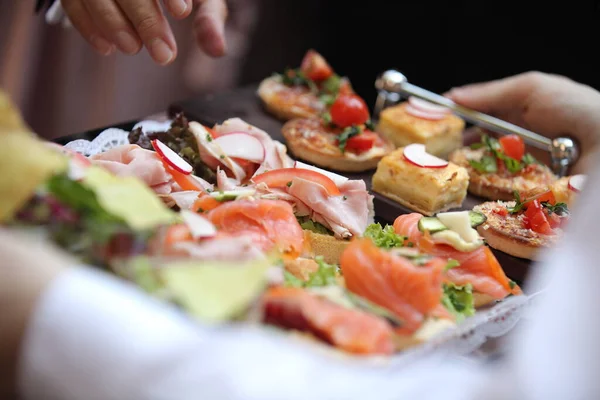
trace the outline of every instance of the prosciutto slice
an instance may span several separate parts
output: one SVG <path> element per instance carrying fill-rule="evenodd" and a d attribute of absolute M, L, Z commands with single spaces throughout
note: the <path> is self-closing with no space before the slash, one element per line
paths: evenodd
<path fill-rule="evenodd" d="M 358 180 L 350 180 L 338 186 L 342 195 L 336 196 L 330 196 L 322 185 L 300 178 L 294 178 L 287 192 L 310 207 L 313 212 L 311 216 L 315 221 L 321 223 L 331 229 L 336 237 L 345 238 L 362 235 L 369 224 L 373 222 L 373 196 L 368 193 L 364 181 Z"/>
<path fill-rule="evenodd" d="M 179 192 L 174 192 L 162 197 L 165 202 L 168 206 L 176 205 L 182 210 L 186 209 L 191 210 L 194 204 L 198 199 L 202 192 L 198 191 L 181 191 Z"/>
<path fill-rule="evenodd" d="M 144 149 L 137 145 L 130 144 L 116 147 L 111 150 L 89 157 L 93 164 L 103 167 L 112 173 L 119 176 L 135 176 L 143 181 L 156 192 L 160 194 L 166 194 L 171 193 L 173 181 L 171 176 L 166 170 L 162 162 L 156 153 L 152 151 Z"/>

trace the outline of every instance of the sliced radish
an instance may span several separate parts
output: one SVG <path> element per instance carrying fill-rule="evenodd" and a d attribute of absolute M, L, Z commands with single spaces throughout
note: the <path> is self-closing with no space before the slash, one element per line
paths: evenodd
<path fill-rule="evenodd" d="M 300 162 L 301 161 L 295 161 L 294 168 L 298 168 L 310 170 L 320 173 L 328 177 L 338 186 L 348 181 L 348 178 L 334 173 L 314 166 Z"/>
<path fill-rule="evenodd" d="M 196 239 L 201 238 L 211 237 L 215 236 L 217 232 L 216 228 L 209 220 L 197 213 L 189 210 L 181 210 L 180 213 L 184 221 L 189 228 L 191 233 L 192 237 Z"/>
<path fill-rule="evenodd" d="M 575 175 L 570 177 L 568 183 L 568 188 L 576 192 L 581 192 L 583 189 L 587 176 L 582 174 L 578 174 L 580 175 Z"/>
<path fill-rule="evenodd" d="M 434 104 L 425 100 L 415 97 L 411 96 L 408 100 L 410 105 L 415 108 L 427 113 L 438 114 L 444 114 L 446 115 L 450 113 L 450 111 L 448 108 Z"/>
<path fill-rule="evenodd" d="M 238 132 L 233 132 L 218 137 L 213 141 L 219 145 L 226 155 L 230 157 L 238 158 L 258 163 L 263 163 L 265 156 L 265 150 L 261 142 L 256 138 L 246 133 Z"/>
<path fill-rule="evenodd" d="M 425 145 L 414 143 L 416 144 L 411 144 L 405 147 L 403 153 L 405 158 L 410 162 L 420 167 L 431 168 L 441 168 L 445 167 L 449 164 L 448 161 L 442 159 L 432 155 L 426 152 Z"/>
<path fill-rule="evenodd" d="M 445 118 L 447 114 L 443 113 L 436 112 L 424 111 L 411 105 L 412 104 L 407 104 L 406 109 L 405 107 L 406 112 L 415 117 L 430 120 L 440 120 Z"/>
<path fill-rule="evenodd" d="M 193 171 L 193 167 L 166 145 L 158 139 L 155 139 L 151 142 L 153 147 L 160 157 L 168 163 L 172 168 L 181 173 L 188 175 Z"/>

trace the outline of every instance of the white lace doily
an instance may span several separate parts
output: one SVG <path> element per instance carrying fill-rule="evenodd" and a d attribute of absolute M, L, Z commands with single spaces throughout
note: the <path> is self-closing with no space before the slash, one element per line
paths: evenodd
<path fill-rule="evenodd" d="M 82 139 L 75 140 L 68 143 L 64 146 L 87 156 L 90 156 L 98 154 L 119 146 L 129 144 L 128 136 L 129 132 L 118 128 L 108 128 L 100 133 L 98 136 L 91 141 Z M 156 121 L 148 120 L 139 122 L 132 128 L 135 129 L 141 126 L 144 133 L 165 131 L 169 129 L 171 125 L 172 120 L 162 121 Z"/>
<path fill-rule="evenodd" d="M 401 364 L 431 352 L 447 352 L 458 355 L 467 355 L 476 350 L 489 339 L 502 336 L 513 328 L 525 313 L 530 301 L 536 294 L 529 296 L 523 295 L 510 297 L 485 310 L 478 311 L 475 315 L 465 320 L 456 328 L 443 333 L 425 344 L 403 352 L 391 358 L 393 364 Z M 128 143 L 128 132 L 117 128 L 110 128 L 100 133 L 93 141 L 81 140 L 70 141 L 66 146 L 87 156 L 97 154 Z M 156 121 L 142 121 L 134 127 L 142 126 L 143 132 L 164 131 L 170 127 L 171 121 L 160 122 Z"/>

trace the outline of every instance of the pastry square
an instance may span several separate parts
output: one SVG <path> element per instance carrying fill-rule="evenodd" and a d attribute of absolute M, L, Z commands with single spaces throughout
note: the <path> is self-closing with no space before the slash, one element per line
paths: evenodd
<path fill-rule="evenodd" d="M 469 176 L 466 169 L 450 162 L 447 166 L 440 168 L 430 168 L 418 166 L 406 160 L 403 154 L 404 148 L 400 147 L 388 155 L 382 158 L 372 179 L 372 190 L 394 200 L 408 208 L 428 216 L 454 208 L 460 207 L 466 196 L 469 182 Z"/>
<path fill-rule="evenodd" d="M 414 116 L 405 110 L 409 102 L 404 102 L 397 105 L 386 108 L 380 113 L 379 122 L 376 130 L 388 138 L 397 147 L 402 147 L 414 143 L 420 143 L 426 146 L 427 152 L 438 157 L 446 159 L 451 152 L 463 146 L 463 132 L 465 128 L 465 121 L 461 118 L 451 113 L 438 120 L 434 120 L 426 119 Z"/>

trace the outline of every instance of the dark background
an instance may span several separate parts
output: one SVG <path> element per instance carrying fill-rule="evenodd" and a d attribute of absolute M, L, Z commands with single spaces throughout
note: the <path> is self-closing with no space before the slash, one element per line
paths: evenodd
<path fill-rule="evenodd" d="M 307 48 L 313 48 L 322 53 L 339 74 L 349 76 L 355 89 L 372 106 L 375 98 L 374 81 L 377 75 L 386 69 L 394 68 L 404 73 L 412 83 L 441 94 L 454 86 L 500 78 L 531 70 L 560 74 L 600 89 L 600 63 L 598 59 L 600 32 L 600 1 L 496 1 L 474 0 L 452 1 L 372 0 L 352 2 L 337 0 L 261 0 L 264 5 L 240 83 L 245 84 L 257 82 L 274 72 L 282 71 L 286 66 L 298 67 Z"/>

